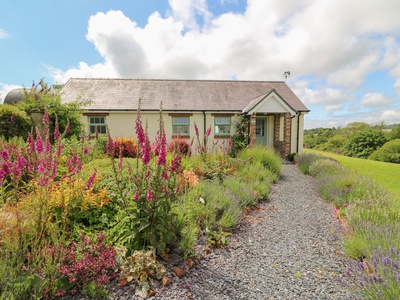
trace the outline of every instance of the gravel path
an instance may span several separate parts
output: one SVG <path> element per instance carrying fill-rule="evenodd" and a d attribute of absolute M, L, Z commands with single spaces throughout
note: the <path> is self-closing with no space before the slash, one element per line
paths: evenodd
<path fill-rule="evenodd" d="M 345 259 L 340 249 L 340 224 L 334 222 L 332 211 L 333 207 L 323 201 L 318 194 L 314 179 L 301 173 L 295 165 L 287 164 L 282 167 L 282 179 L 272 186 L 269 202 L 262 205 L 260 209 L 247 216 L 230 240 L 230 247 L 213 251 L 197 262 L 196 266 L 187 272 L 185 276 L 179 278 L 172 272 L 167 273 L 174 282 L 166 288 L 157 284 L 155 288 L 156 295 L 150 299 L 227 299 L 231 300 L 238 299 L 353 299 L 343 287 L 338 283 L 337 278 L 343 276 L 345 269 Z M 132 291 L 126 288 L 115 291 L 113 299 L 123 300 L 140 299 L 132 295 Z M 175 259 L 170 264 L 184 263 Z"/>

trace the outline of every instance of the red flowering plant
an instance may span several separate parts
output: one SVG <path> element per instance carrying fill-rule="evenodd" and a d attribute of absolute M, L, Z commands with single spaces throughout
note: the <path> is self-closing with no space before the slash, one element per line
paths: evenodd
<path fill-rule="evenodd" d="M 167 139 L 160 110 L 159 128 L 154 156 L 152 160 L 152 147 L 147 132 L 142 123 L 140 109 L 138 109 L 135 127 L 137 138 L 138 156 L 134 167 L 120 156 L 118 160 L 113 157 L 114 145 L 109 133 L 107 148 L 111 158 L 114 172 L 114 177 L 122 204 L 123 209 L 117 224 L 113 229 L 113 235 L 117 241 L 125 246 L 129 255 L 136 250 L 147 250 L 151 247 L 155 248 L 158 254 L 164 254 L 168 244 L 172 244 L 176 239 L 171 209 L 179 191 L 177 187 L 177 174 L 180 170 L 180 163 L 181 157 L 177 152 L 171 161 L 167 162 Z M 129 172 L 122 172 L 126 167 Z"/>

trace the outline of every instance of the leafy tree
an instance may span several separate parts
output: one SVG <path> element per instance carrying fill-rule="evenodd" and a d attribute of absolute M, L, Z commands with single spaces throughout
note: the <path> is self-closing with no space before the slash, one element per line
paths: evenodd
<path fill-rule="evenodd" d="M 341 153 L 343 152 L 343 148 L 346 143 L 347 139 L 345 136 L 341 135 L 335 135 L 332 137 L 326 142 L 322 144 L 316 146 L 315 149 L 318 150 L 332 152 L 337 153 Z"/>
<path fill-rule="evenodd" d="M 369 158 L 373 160 L 400 164 L 400 139 L 395 139 L 386 143 L 380 148 L 373 152 Z"/>
<path fill-rule="evenodd" d="M 78 136 L 81 134 L 83 127 L 82 123 L 80 122 L 81 108 L 89 103 L 86 101 L 79 101 L 68 103 L 62 103 L 60 92 L 61 86 L 50 86 L 41 79 L 38 84 L 32 83 L 31 89 L 24 88 L 24 94 L 22 100 L 16 105 L 22 110 L 28 113 L 28 114 L 34 111 L 42 111 L 47 110 L 52 126 L 54 126 L 57 118 L 60 132 L 62 132 L 66 129 L 68 122 L 70 125 L 70 130 L 65 137 Z"/>
<path fill-rule="evenodd" d="M 339 133 L 347 137 L 347 138 L 351 138 L 355 135 L 363 131 L 365 131 L 372 128 L 371 127 L 369 124 L 368 124 L 364 122 L 353 122 L 351 123 L 350 123 L 346 126 L 340 129 L 338 133 Z"/>
<path fill-rule="evenodd" d="M 373 152 L 384 144 L 385 144 L 387 140 L 384 134 L 381 130 L 368 129 L 360 132 L 354 135 L 345 146 L 344 150 L 344 154 L 348 156 L 360 158 L 368 158 Z"/>
<path fill-rule="evenodd" d="M 393 139 L 400 139 L 400 124 L 399 124 L 391 130 L 390 134 L 390 138 Z"/>
<path fill-rule="evenodd" d="M 322 128 L 318 129 L 317 134 L 308 135 L 304 137 L 304 145 L 309 148 L 313 148 L 319 145 L 326 143 L 334 134 L 334 129 L 328 128 Z"/>

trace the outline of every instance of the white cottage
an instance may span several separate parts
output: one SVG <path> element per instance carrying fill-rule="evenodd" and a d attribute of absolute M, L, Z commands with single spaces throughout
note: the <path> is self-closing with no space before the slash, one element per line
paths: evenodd
<path fill-rule="evenodd" d="M 202 138 L 208 128 L 212 128 L 209 141 L 229 139 L 234 129 L 234 120 L 239 115 L 249 116 L 250 121 L 249 132 L 251 141 L 258 144 L 262 144 L 275 149 L 284 156 L 293 153 L 302 153 L 304 116 L 309 110 L 283 81 L 229 81 L 207 80 L 154 80 L 132 79 L 94 79 L 72 78 L 62 87 L 62 101 L 92 100 L 91 104 L 86 107 L 81 119 L 87 126 L 87 131 L 105 133 L 107 125 L 113 137 L 135 137 L 134 126 L 139 100 L 141 98 L 141 112 L 143 121 L 147 120 L 149 137 L 155 137 L 158 129 L 159 109 L 162 102 L 163 118 L 168 141 L 177 136 L 191 140 L 195 135 L 194 124 L 198 127 Z"/>

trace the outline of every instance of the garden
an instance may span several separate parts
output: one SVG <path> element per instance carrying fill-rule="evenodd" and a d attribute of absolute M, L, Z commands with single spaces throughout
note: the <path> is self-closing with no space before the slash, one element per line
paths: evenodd
<path fill-rule="evenodd" d="M 312 152 L 307 152 L 295 158 L 296 162 L 303 173 L 311 175 L 315 178 L 322 196 L 327 201 L 333 203 L 335 207 L 333 213 L 337 220 L 345 228 L 344 245 L 344 252 L 350 259 L 348 265 L 345 278 L 340 278 L 341 283 L 352 291 L 362 299 L 397 299 L 400 294 L 400 201 L 399 194 L 389 190 L 368 175 L 363 175 L 360 170 L 350 167 L 350 161 L 353 166 L 355 158 L 347 159 L 341 156 L 340 160 L 346 162 L 342 164 L 330 157 Z M 398 177 L 400 173 L 391 173 L 391 177 Z M 397 166 L 393 164 L 386 164 L 392 167 Z M 377 163 L 382 167 L 380 162 L 370 162 Z M 387 168 L 386 173 L 391 169 Z"/>
<path fill-rule="evenodd" d="M 43 129 L 14 131 L 22 126 L 10 126 L 0 140 L 0 299 L 60 299 L 69 295 L 80 294 L 93 299 L 107 299 L 110 295 L 107 286 L 112 280 L 117 280 L 119 285 L 133 284 L 136 288 L 136 295 L 146 299 L 151 293 L 153 280 L 161 280 L 165 269 L 162 261 L 168 261 L 171 249 L 178 249 L 184 258 L 194 257 L 197 240 L 201 238 L 208 240 L 207 248 L 222 247 L 228 243 L 227 237 L 243 217 L 245 210 L 261 201 L 267 200 L 271 183 L 278 181 L 282 160 L 275 152 L 264 147 L 253 146 L 233 151 L 232 144 L 217 150 L 206 148 L 198 133 L 192 142 L 196 153 L 190 154 L 191 145 L 178 137 L 168 144 L 160 111 L 159 132 L 152 143 L 149 138 L 139 110 L 136 121 L 132 126 L 138 139 L 126 138 L 112 139 L 110 132 L 105 136 L 97 135 L 71 134 L 71 123 L 59 124 L 58 116 L 50 110 L 44 110 Z M 13 122 L 33 127 L 21 112 L 15 112 Z M 4 107 L 9 112 L 16 108 Z"/>

